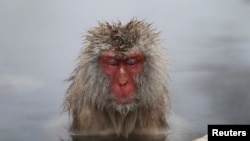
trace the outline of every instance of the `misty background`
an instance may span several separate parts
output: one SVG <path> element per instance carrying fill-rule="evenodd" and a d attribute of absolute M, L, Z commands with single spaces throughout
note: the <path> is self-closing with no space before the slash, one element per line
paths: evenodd
<path fill-rule="evenodd" d="M 170 96 L 171 100 L 172 112 L 182 118 L 194 127 L 192 131 L 196 138 L 207 133 L 207 124 L 250 124 L 250 96 L 249 92 L 250 82 L 250 0 L 244 0 L 169 0 L 156 0 L 152 1 L 138 0 L 88 0 L 74 0 L 70 1 L 60 0 L 0 0 L 0 7 L 0 124 L 0 141 L 25 141 L 29 140 L 44 141 L 61 140 L 56 138 L 51 139 L 48 134 L 57 134 L 53 129 L 54 124 L 60 124 L 64 122 L 56 118 L 61 115 L 62 109 L 61 105 L 68 85 L 64 80 L 68 78 L 76 65 L 75 61 L 82 46 L 82 36 L 90 28 L 97 25 L 98 21 L 120 21 L 125 24 L 132 18 L 144 19 L 148 22 L 153 22 L 153 26 L 160 32 L 163 44 L 167 49 Z"/>

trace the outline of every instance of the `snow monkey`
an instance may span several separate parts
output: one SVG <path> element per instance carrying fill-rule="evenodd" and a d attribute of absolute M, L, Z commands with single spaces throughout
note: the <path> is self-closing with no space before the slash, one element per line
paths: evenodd
<path fill-rule="evenodd" d="M 167 118 L 169 109 L 169 100 L 167 83 L 166 64 L 164 47 L 160 43 L 159 34 L 151 24 L 136 19 L 132 19 L 127 23 L 123 25 L 120 21 L 111 23 L 105 22 L 99 22 L 98 26 L 91 28 L 84 37 L 84 47 L 79 54 L 77 66 L 69 79 L 70 85 L 67 91 L 66 97 L 63 105 L 66 111 L 70 113 L 72 120 L 70 131 L 76 134 L 85 135 L 114 135 L 126 137 L 133 135 L 166 135 L 168 128 Z"/>

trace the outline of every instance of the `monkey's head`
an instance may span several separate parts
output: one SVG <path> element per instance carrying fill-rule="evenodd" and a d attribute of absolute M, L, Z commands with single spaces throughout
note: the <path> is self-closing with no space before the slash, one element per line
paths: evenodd
<path fill-rule="evenodd" d="M 121 113 L 121 115 L 125 115 L 131 111 L 135 111 L 139 108 L 156 108 L 160 105 L 165 105 L 167 98 L 167 88 L 166 81 L 167 75 L 165 71 L 166 64 L 164 56 L 164 49 L 159 43 L 159 33 L 148 24 L 143 21 L 132 19 L 130 22 L 124 25 L 120 22 L 116 23 L 99 23 L 99 26 L 90 29 L 84 39 L 84 44 L 85 48 L 81 51 L 77 68 L 74 71 L 70 79 L 72 82 L 69 88 L 65 103 L 67 109 L 76 112 L 80 112 L 85 106 L 99 110 L 112 110 Z"/>

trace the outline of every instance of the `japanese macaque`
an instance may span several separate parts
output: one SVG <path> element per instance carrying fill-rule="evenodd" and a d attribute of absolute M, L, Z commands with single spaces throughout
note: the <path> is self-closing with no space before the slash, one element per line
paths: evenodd
<path fill-rule="evenodd" d="M 78 58 L 79 63 L 69 79 L 70 83 L 64 103 L 65 110 L 69 112 L 72 117 L 71 132 L 78 135 L 115 135 L 127 137 L 134 135 L 166 135 L 168 128 L 167 118 L 169 109 L 169 101 L 167 84 L 166 63 L 164 48 L 160 43 L 159 34 L 152 26 L 152 25 L 136 19 L 133 19 L 126 24 L 122 24 L 121 22 L 113 23 L 104 22 L 89 30 L 84 39 L 84 48 L 81 52 Z"/>

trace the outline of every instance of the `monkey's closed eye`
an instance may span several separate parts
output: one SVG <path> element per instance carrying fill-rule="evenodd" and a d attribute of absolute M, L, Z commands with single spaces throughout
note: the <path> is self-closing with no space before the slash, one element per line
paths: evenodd
<path fill-rule="evenodd" d="M 137 63 L 137 59 L 135 58 L 129 58 L 126 62 L 127 65 L 135 65 Z"/>
<path fill-rule="evenodd" d="M 108 65 L 114 66 L 118 65 L 119 61 L 117 59 L 113 58 L 108 58 L 107 61 Z"/>

